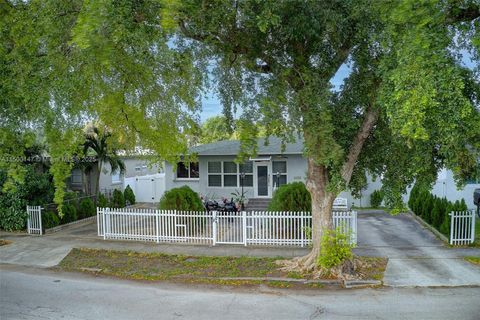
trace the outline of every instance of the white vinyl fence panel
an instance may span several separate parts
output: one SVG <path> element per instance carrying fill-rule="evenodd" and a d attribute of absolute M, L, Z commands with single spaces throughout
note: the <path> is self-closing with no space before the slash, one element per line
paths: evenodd
<path fill-rule="evenodd" d="M 465 211 L 455 211 L 450 213 L 451 220 L 450 239 L 450 245 L 467 245 L 473 243 L 475 240 L 475 214 L 474 210 L 469 210 Z"/>
<path fill-rule="evenodd" d="M 27 221 L 27 230 L 28 234 L 37 234 L 42 235 L 42 218 L 41 214 L 42 208 L 41 206 L 27 206 L 27 212 L 28 216 Z"/>
<path fill-rule="evenodd" d="M 312 220 L 309 212 L 265 212 L 259 211 L 234 213 L 210 212 L 200 212 L 126 208 L 121 209 L 109 208 L 97 208 L 98 235 L 108 239 L 136 240 L 162 242 L 177 242 L 213 245 L 222 244 L 259 245 L 290 246 L 308 246 L 311 242 L 311 228 Z M 340 227 L 343 232 L 348 232 L 351 236 L 351 243 L 356 245 L 357 223 L 357 215 L 355 211 L 333 212 L 333 222 L 335 227 Z"/>

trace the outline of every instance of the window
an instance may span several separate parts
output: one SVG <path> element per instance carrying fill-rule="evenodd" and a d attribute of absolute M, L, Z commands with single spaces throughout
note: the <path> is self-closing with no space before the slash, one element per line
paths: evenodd
<path fill-rule="evenodd" d="M 240 171 L 240 187 L 242 184 L 241 177 L 242 171 L 245 175 L 243 181 L 243 186 L 246 187 L 253 187 L 253 162 L 250 161 L 239 165 Z"/>
<path fill-rule="evenodd" d="M 211 187 L 221 187 L 222 185 L 222 177 L 221 172 L 222 174 L 222 163 L 219 161 L 215 161 L 211 162 L 208 162 L 208 166 L 207 170 L 208 176 L 208 186 Z"/>
<path fill-rule="evenodd" d="M 287 162 L 285 161 L 273 161 L 272 165 L 272 169 L 274 186 L 276 188 L 287 183 Z"/>
<path fill-rule="evenodd" d="M 238 167 L 236 163 L 234 162 L 224 162 L 223 165 L 224 177 L 224 181 L 223 185 L 226 187 L 237 187 L 238 183 Z"/>
<path fill-rule="evenodd" d="M 81 169 L 73 169 L 71 173 L 71 183 L 74 184 L 81 184 L 83 180 L 82 177 L 82 173 Z"/>
<path fill-rule="evenodd" d="M 249 162 L 239 165 L 232 161 L 212 161 L 208 163 L 208 187 L 242 187 L 242 172 L 245 173 L 243 181 L 243 187 L 253 187 L 253 163 Z"/>
<path fill-rule="evenodd" d="M 120 171 L 116 170 L 117 171 L 112 172 L 111 177 L 112 179 L 112 183 L 119 183 L 123 182 L 121 180 L 121 176 Z"/>
<path fill-rule="evenodd" d="M 199 177 L 199 167 L 198 162 L 193 162 L 187 163 L 179 162 L 177 165 L 177 178 L 180 179 L 198 179 Z"/>

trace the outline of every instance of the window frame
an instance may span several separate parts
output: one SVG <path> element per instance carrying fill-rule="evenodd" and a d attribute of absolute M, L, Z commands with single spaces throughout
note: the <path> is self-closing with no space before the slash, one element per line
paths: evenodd
<path fill-rule="evenodd" d="M 284 162 L 285 164 L 285 171 L 284 173 L 280 173 L 280 176 L 285 176 L 285 184 L 288 184 L 288 161 L 286 160 L 272 160 L 272 180 L 274 189 L 276 189 L 280 187 L 282 185 L 278 186 L 276 185 L 277 179 L 277 172 L 274 172 L 273 168 L 274 166 L 274 162 Z"/>
<path fill-rule="evenodd" d="M 82 170 L 78 168 L 74 168 L 71 172 L 70 177 L 70 183 L 73 185 L 78 185 L 83 183 L 83 174 Z M 79 177 L 79 181 L 74 181 L 74 177 Z"/>
<path fill-rule="evenodd" d="M 191 163 L 193 162 L 188 162 L 188 166 L 187 167 L 183 161 L 181 161 L 177 163 L 177 166 L 175 172 L 175 180 L 178 181 L 198 181 L 200 178 L 199 161 L 193 163 L 197 163 L 198 171 L 198 177 L 191 177 Z M 179 163 L 184 163 L 185 167 L 186 168 L 188 173 L 188 177 L 178 177 L 178 167 Z"/>
<path fill-rule="evenodd" d="M 207 162 L 207 188 L 237 188 L 241 187 L 241 177 L 240 164 L 234 161 L 230 160 L 212 160 Z M 231 162 L 235 163 L 236 167 L 236 173 L 226 173 L 224 162 Z M 236 186 L 225 186 L 225 176 L 236 176 Z M 209 164 L 215 162 L 220 162 L 220 172 L 208 172 Z M 210 185 L 209 176 L 220 176 L 221 185 L 215 186 Z M 254 176 L 253 169 L 253 162 L 252 164 L 252 172 L 246 173 L 245 172 L 245 176 L 252 176 L 252 184 L 248 186 L 244 186 L 244 188 L 254 188 L 253 177 Z"/>
<path fill-rule="evenodd" d="M 122 183 L 122 176 L 123 176 L 119 169 L 114 171 L 112 171 L 110 175 L 111 177 L 111 183 L 114 184 L 118 184 Z M 118 175 L 118 180 L 114 180 L 114 177 L 117 177 Z"/>

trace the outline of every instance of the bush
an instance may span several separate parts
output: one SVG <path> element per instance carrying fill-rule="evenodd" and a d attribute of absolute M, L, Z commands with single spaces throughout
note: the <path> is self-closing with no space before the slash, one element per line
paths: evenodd
<path fill-rule="evenodd" d="M 136 199 L 133 191 L 129 185 L 128 184 L 124 191 L 124 197 L 126 202 L 130 205 L 136 204 L 135 203 Z"/>
<path fill-rule="evenodd" d="M 322 268 L 329 269 L 339 265 L 353 256 L 352 249 L 353 245 L 348 242 L 350 235 L 341 232 L 339 227 L 335 230 L 327 230 L 323 236 L 321 240 L 321 244 L 320 255 L 318 263 Z"/>
<path fill-rule="evenodd" d="M 204 211 L 205 209 L 203 204 L 200 198 L 197 193 L 193 191 L 189 186 L 183 186 L 179 188 L 174 188 L 164 193 L 161 199 L 159 204 L 159 208 L 163 210 L 173 210 L 200 211 Z"/>
<path fill-rule="evenodd" d="M 87 198 L 86 199 L 82 199 L 80 202 L 78 215 L 80 220 L 81 219 L 86 218 L 92 216 L 96 214 L 96 210 L 94 202 L 91 199 Z"/>
<path fill-rule="evenodd" d="M 42 214 L 42 225 L 44 229 L 47 229 L 55 227 L 59 225 L 60 223 L 60 219 L 57 214 L 53 211 L 48 211 L 43 213 Z"/>
<path fill-rule="evenodd" d="M 27 204 L 25 200 L 20 198 L 20 196 L 15 194 L 11 194 L 7 196 L 3 196 L 0 192 L 0 228 L 7 231 L 11 231 L 24 229 L 26 227 L 27 217 L 26 206 Z"/>
<path fill-rule="evenodd" d="M 124 208 L 125 206 L 125 199 L 123 194 L 120 190 L 116 189 L 113 192 L 112 201 L 111 203 L 113 208 Z"/>
<path fill-rule="evenodd" d="M 300 182 L 293 182 L 280 186 L 274 193 L 271 201 L 268 207 L 268 211 L 304 211 L 311 212 L 311 198 L 310 194 L 306 188 L 304 183 Z"/>
<path fill-rule="evenodd" d="M 464 199 L 458 202 L 458 200 L 453 203 L 444 198 L 439 198 L 431 194 L 428 190 L 422 189 L 416 185 L 412 188 L 408 202 L 409 207 L 413 212 L 442 233 L 449 237 L 451 218 L 448 214 L 453 211 L 464 211 L 468 209 Z"/>
<path fill-rule="evenodd" d="M 103 194 L 99 193 L 98 196 L 97 205 L 98 207 L 102 207 L 103 208 L 108 206 L 108 199 Z"/>
<path fill-rule="evenodd" d="M 63 212 L 63 216 L 61 219 L 61 223 L 64 224 L 78 220 L 77 211 L 76 207 L 72 204 L 71 203 L 67 203 L 63 205 L 63 209 L 62 212 Z"/>
<path fill-rule="evenodd" d="M 383 200 L 383 192 L 379 190 L 376 190 L 371 193 L 370 200 L 371 207 L 376 208 L 380 207 Z"/>

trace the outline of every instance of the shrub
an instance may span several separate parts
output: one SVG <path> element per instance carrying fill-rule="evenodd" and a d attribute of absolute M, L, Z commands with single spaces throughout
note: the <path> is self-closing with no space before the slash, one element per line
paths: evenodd
<path fill-rule="evenodd" d="M 0 192 L 0 228 L 7 231 L 11 231 L 23 229 L 26 227 L 27 217 L 26 207 L 27 203 L 24 199 L 20 198 L 20 196 L 15 194 L 11 194 L 7 196 L 3 196 Z"/>
<path fill-rule="evenodd" d="M 61 223 L 64 224 L 75 221 L 78 219 L 77 215 L 77 211 L 76 207 L 72 204 L 71 203 L 67 203 L 63 205 L 63 211 L 62 209 L 63 215 L 63 216 L 61 219 Z"/>
<path fill-rule="evenodd" d="M 95 205 L 93 201 L 91 199 L 87 198 L 86 199 L 82 199 L 80 202 L 78 215 L 80 220 L 81 219 L 85 218 L 95 215 L 96 211 Z"/>
<path fill-rule="evenodd" d="M 112 203 L 112 207 L 118 208 L 122 208 L 125 207 L 125 199 L 123 194 L 120 190 L 116 189 L 113 192 L 112 200 L 111 205 Z"/>
<path fill-rule="evenodd" d="M 352 251 L 353 245 L 348 242 L 350 235 L 341 232 L 339 227 L 335 230 L 327 230 L 324 234 L 321 240 L 320 256 L 318 262 L 321 267 L 326 269 L 330 269 L 334 267 L 339 265 L 353 256 Z"/>
<path fill-rule="evenodd" d="M 202 202 L 200 198 L 197 193 L 193 191 L 189 186 L 183 186 L 179 188 L 174 188 L 164 193 L 161 199 L 159 204 L 159 208 L 165 210 L 171 210 L 176 209 L 176 210 L 199 211 L 203 211 L 205 210 Z"/>
<path fill-rule="evenodd" d="M 268 211 L 304 211 L 311 212 L 311 198 L 310 194 L 306 188 L 304 183 L 300 182 L 293 182 L 281 186 L 276 190 L 268 207 Z"/>
<path fill-rule="evenodd" d="M 103 194 L 99 193 L 98 195 L 97 206 L 100 207 L 107 207 L 108 205 L 108 199 Z"/>
<path fill-rule="evenodd" d="M 60 223 L 60 219 L 57 214 L 53 211 L 47 211 L 43 213 L 42 214 L 42 225 L 44 229 L 47 229 L 55 227 L 59 225 Z"/>
<path fill-rule="evenodd" d="M 136 204 L 135 203 L 136 199 L 133 191 L 129 185 L 128 184 L 124 191 L 124 197 L 126 202 L 130 205 Z"/>
<path fill-rule="evenodd" d="M 379 190 L 376 190 L 371 193 L 370 200 L 371 206 L 374 208 L 379 208 L 383 200 L 383 192 Z"/>

